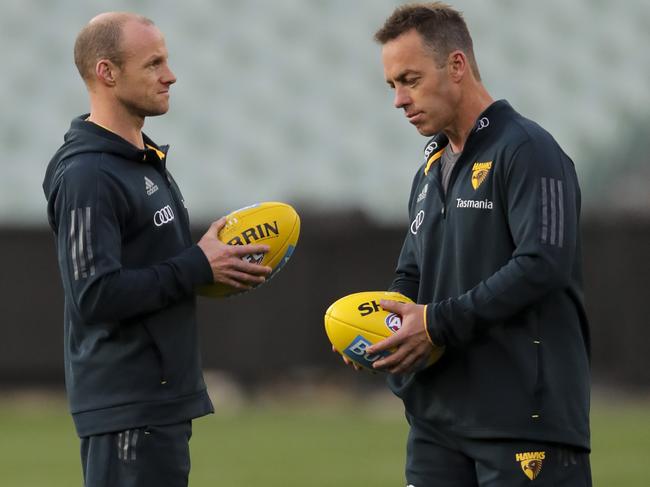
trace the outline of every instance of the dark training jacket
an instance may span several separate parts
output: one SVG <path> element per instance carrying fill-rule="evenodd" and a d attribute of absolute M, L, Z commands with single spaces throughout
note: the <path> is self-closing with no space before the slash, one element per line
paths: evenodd
<path fill-rule="evenodd" d="M 64 293 L 64 357 L 66 385 L 72 414 L 79 437 L 149 425 L 173 424 L 213 412 L 202 376 L 198 342 L 194 289 L 196 285 L 212 282 L 212 271 L 201 249 L 191 242 L 188 214 L 181 193 L 166 169 L 167 147 L 158 147 L 145 135 L 146 150 L 140 150 L 112 132 L 84 120 L 87 115 L 73 120 L 62 145 L 49 163 L 43 185 L 48 204 L 48 218 L 55 235 Z"/>
<path fill-rule="evenodd" d="M 439 362 L 415 374 L 389 377 L 389 383 L 410 414 L 469 438 L 510 438 L 557 442 L 589 449 L 589 403 L 590 377 L 588 324 L 583 305 L 580 232 L 579 227 L 580 193 L 574 165 L 550 135 L 538 125 L 516 113 L 506 101 L 495 102 L 480 116 L 452 172 L 447 195 L 442 191 L 439 160 L 448 141 L 442 133 L 435 136 L 425 147 L 425 162 L 415 175 L 409 201 L 410 223 L 390 290 L 398 291 L 427 306 L 425 314 L 427 331 L 433 343 L 447 348 Z"/>

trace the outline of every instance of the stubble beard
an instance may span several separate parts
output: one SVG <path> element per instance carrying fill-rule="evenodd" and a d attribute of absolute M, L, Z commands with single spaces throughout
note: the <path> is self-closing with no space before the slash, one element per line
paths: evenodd
<path fill-rule="evenodd" d="M 163 103 L 143 103 L 138 101 L 128 100 L 123 100 L 122 104 L 128 113 L 135 117 L 143 119 L 147 117 L 153 117 L 163 115 L 167 113 L 169 109 L 169 102 Z"/>

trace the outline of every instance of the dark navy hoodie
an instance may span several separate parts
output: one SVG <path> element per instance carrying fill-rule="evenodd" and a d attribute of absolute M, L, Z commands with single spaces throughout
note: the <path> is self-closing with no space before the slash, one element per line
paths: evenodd
<path fill-rule="evenodd" d="M 212 282 L 212 271 L 204 254 L 191 240 L 188 214 L 181 193 L 166 168 L 167 147 L 158 147 L 145 135 L 146 150 L 141 150 L 110 131 L 85 120 L 86 115 L 73 120 L 62 145 L 48 165 L 43 187 L 47 201 L 48 220 L 55 235 L 64 294 L 64 350 L 66 387 L 77 432 L 81 437 L 149 425 L 172 424 L 211 413 L 213 409 L 203 380 L 199 352 L 194 287 Z"/>

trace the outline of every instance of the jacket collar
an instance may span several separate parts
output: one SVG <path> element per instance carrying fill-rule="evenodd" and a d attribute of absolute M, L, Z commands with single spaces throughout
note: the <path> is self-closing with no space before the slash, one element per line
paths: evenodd
<path fill-rule="evenodd" d="M 514 111 L 510 104 L 504 99 L 493 102 L 478 117 L 474 126 L 467 139 L 463 152 L 487 136 L 497 128 L 505 115 Z M 435 162 L 439 160 L 449 142 L 448 138 L 443 132 L 439 132 L 432 137 L 427 143 L 424 150 L 424 173 L 426 176 Z"/>

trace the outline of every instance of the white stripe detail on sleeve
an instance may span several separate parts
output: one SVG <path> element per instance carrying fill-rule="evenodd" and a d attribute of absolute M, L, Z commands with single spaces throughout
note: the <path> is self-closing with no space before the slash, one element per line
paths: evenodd
<path fill-rule="evenodd" d="M 85 232 L 84 227 L 83 208 L 77 209 L 78 221 L 78 246 L 80 265 L 80 271 L 81 277 L 86 278 L 88 277 L 87 271 L 86 260 L 84 254 L 84 234 Z"/>
<path fill-rule="evenodd" d="M 563 182 L 557 179 L 541 177 L 541 243 L 562 247 L 564 238 L 564 195 Z"/>
<path fill-rule="evenodd" d="M 91 207 L 85 207 L 86 241 L 86 247 L 88 259 L 90 276 L 93 276 L 95 273 L 94 258 L 92 248 L 92 243 L 91 220 Z"/>
<path fill-rule="evenodd" d="M 125 435 L 125 439 L 123 449 L 123 458 L 124 460 L 128 460 L 128 452 L 130 441 L 130 437 L 129 439 L 130 434 L 130 430 L 126 430 Z"/>
<path fill-rule="evenodd" d="M 136 449 L 139 433 L 139 429 L 135 429 L 132 436 L 131 443 L 131 460 L 134 461 L 136 460 Z"/>
<path fill-rule="evenodd" d="M 122 432 L 121 431 L 118 435 L 117 440 L 118 456 L 118 459 L 122 459 Z"/>
<path fill-rule="evenodd" d="M 551 218 L 550 241 L 551 246 L 556 244 L 556 223 L 557 225 L 556 216 L 556 201 L 555 182 L 553 179 L 549 179 L 550 189 L 550 212 Z"/>
<path fill-rule="evenodd" d="M 77 280 L 79 279 L 79 274 L 77 258 L 76 237 L 76 209 L 71 210 L 70 225 L 70 238 L 71 246 L 70 250 L 74 273 L 74 279 Z"/>
<path fill-rule="evenodd" d="M 94 256 L 92 246 L 92 220 L 91 207 L 71 209 L 70 220 L 70 249 L 72 262 L 73 266 L 74 280 L 78 280 L 81 278 L 86 278 L 95 274 Z"/>

